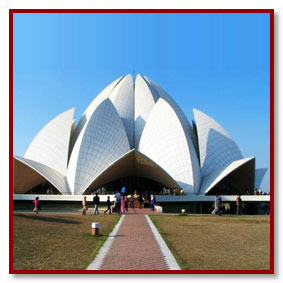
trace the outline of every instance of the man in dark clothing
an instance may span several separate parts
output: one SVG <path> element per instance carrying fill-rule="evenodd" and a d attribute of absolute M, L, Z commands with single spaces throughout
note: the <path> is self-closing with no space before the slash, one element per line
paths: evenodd
<path fill-rule="evenodd" d="M 93 197 L 94 209 L 94 215 L 97 214 L 99 214 L 98 208 L 99 202 L 100 197 L 99 199 L 98 194 L 98 193 L 97 192 L 94 198 Z"/>
<path fill-rule="evenodd" d="M 242 215 L 242 200 L 240 195 L 238 195 L 238 197 L 236 199 L 236 207 L 237 205 L 236 215 Z"/>
<path fill-rule="evenodd" d="M 138 201 L 140 205 L 140 209 L 142 209 L 142 205 L 144 201 L 142 196 L 141 193 L 138 197 Z"/>
<path fill-rule="evenodd" d="M 216 214 L 220 216 L 222 215 L 222 199 L 220 195 L 217 195 L 216 201 L 216 205 L 217 209 Z"/>
<path fill-rule="evenodd" d="M 110 196 L 108 196 L 107 201 L 107 208 L 104 212 L 104 214 L 107 213 L 108 210 L 110 215 L 111 213 L 111 207 Z"/>

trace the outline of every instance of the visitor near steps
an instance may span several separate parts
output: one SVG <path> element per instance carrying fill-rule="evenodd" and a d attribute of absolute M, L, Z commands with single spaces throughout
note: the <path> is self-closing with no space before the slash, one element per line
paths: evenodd
<path fill-rule="evenodd" d="M 121 208 L 121 195 L 118 190 L 115 195 L 115 212 L 119 214 L 120 214 Z"/>
<path fill-rule="evenodd" d="M 151 210 L 154 211 L 155 205 L 155 196 L 153 195 L 151 195 Z"/>
<path fill-rule="evenodd" d="M 216 194 L 215 199 L 215 208 L 212 212 L 213 215 L 222 215 L 221 207 L 222 201 L 222 199 L 220 195 L 218 194 Z"/>
<path fill-rule="evenodd" d="M 99 199 L 98 194 L 97 192 L 93 199 L 94 207 L 94 215 L 97 214 L 99 214 L 98 208 L 100 197 Z"/>
<path fill-rule="evenodd" d="M 236 215 L 242 215 L 242 202 L 241 195 L 238 195 L 236 199 L 236 207 L 237 205 Z"/>
<path fill-rule="evenodd" d="M 36 212 L 34 213 L 38 214 L 40 202 L 39 200 L 39 196 L 38 198 L 37 196 L 33 202 L 34 206 L 33 212 Z"/>
<path fill-rule="evenodd" d="M 107 199 L 107 208 L 104 212 L 105 215 L 107 213 L 108 211 L 110 215 L 112 213 L 111 208 L 110 196 L 108 196 Z"/>

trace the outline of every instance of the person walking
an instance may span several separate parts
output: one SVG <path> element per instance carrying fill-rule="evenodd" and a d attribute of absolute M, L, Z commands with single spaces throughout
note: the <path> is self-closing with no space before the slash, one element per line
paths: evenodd
<path fill-rule="evenodd" d="M 140 209 L 142 209 L 143 199 L 142 195 L 141 194 L 138 196 L 138 200 L 140 204 Z"/>
<path fill-rule="evenodd" d="M 107 208 L 104 212 L 105 215 L 109 210 L 109 214 L 111 214 L 111 207 L 110 196 L 108 196 L 107 201 Z"/>
<path fill-rule="evenodd" d="M 37 215 L 38 213 L 40 203 L 39 198 L 40 197 L 36 197 L 35 200 L 33 200 L 34 207 L 33 212 L 35 212 Z"/>
<path fill-rule="evenodd" d="M 115 211 L 116 213 L 116 201 L 114 201 L 110 208 L 110 212 L 113 214 Z"/>
<path fill-rule="evenodd" d="M 121 213 L 124 214 L 125 214 L 125 197 L 126 196 L 122 195 L 121 200 Z"/>
<path fill-rule="evenodd" d="M 115 195 L 115 209 L 116 213 L 120 214 L 121 210 L 121 196 L 119 192 L 117 191 Z"/>
<path fill-rule="evenodd" d="M 153 195 L 151 195 L 151 211 L 154 211 L 155 205 L 155 196 Z"/>
<path fill-rule="evenodd" d="M 130 208 L 134 209 L 134 199 L 135 199 L 133 194 L 131 194 L 130 197 Z"/>
<path fill-rule="evenodd" d="M 128 198 L 125 194 L 125 198 L 124 196 L 125 200 L 125 211 L 128 212 Z"/>
<path fill-rule="evenodd" d="M 216 201 L 217 207 L 216 215 L 217 213 L 220 217 L 222 214 L 222 199 L 220 195 L 217 195 Z"/>
<path fill-rule="evenodd" d="M 97 192 L 94 198 L 93 197 L 94 209 L 94 215 L 97 214 L 99 214 L 98 208 L 100 197 L 99 199 L 98 194 Z"/>
<path fill-rule="evenodd" d="M 213 215 L 218 214 L 218 215 L 222 215 L 221 210 L 221 204 L 222 200 L 219 194 L 216 194 L 215 203 L 215 208 L 212 212 Z"/>
<path fill-rule="evenodd" d="M 237 209 L 236 211 L 236 215 L 242 215 L 242 202 L 241 195 L 238 195 L 236 199 L 236 205 Z"/>

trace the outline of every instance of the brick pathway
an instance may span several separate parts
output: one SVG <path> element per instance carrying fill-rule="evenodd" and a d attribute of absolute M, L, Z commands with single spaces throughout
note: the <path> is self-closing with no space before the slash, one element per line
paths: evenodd
<path fill-rule="evenodd" d="M 139 209 L 141 208 L 137 208 L 131 209 L 133 208 L 128 208 L 128 210 L 125 215 L 132 214 L 146 214 L 148 215 L 153 214 L 157 214 L 157 212 L 155 211 L 151 211 L 150 208 L 145 208 Z"/>
<path fill-rule="evenodd" d="M 109 250 L 102 263 L 101 270 L 168 270 L 168 267 L 157 242 L 146 220 L 144 213 L 149 212 L 144 209 L 140 210 L 136 209 L 138 214 L 130 214 L 126 215 L 114 240 L 111 249 Z"/>

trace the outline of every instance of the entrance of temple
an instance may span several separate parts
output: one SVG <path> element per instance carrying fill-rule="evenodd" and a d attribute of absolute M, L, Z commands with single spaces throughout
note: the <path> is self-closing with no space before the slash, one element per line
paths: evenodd
<path fill-rule="evenodd" d="M 134 207 L 139 209 L 140 204 L 137 197 L 142 196 L 143 201 L 141 206 L 145 208 L 150 208 L 151 199 L 151 195 L 158 195 L 163 194 L 164 189 L 163 185 L 157 182 L 148 179 L 135 177 L 128 177 L 126 178 L 122 178 L 105 185 L 97 189 L 90 190 L 90 193 L 94 193 L 96 192 L 100 195 L 104 195 L 115 194 L 117 191 L 120 192 L 122 187 L 126 187 L 126 194 L 129 198 L 132 194 L 134 197 Z"/>
<path fill-rule="evenodd" d="M 47 181 L 44 182 L 28 190 L 25 194 L 38 194 L 57 195 L 61 194 L 52 184 Z"/>
<path fill-rule="evenodd" d="M 126 187 L 126 192 L 128 195 L 137 193 L 136 194 L 138 195 L 143 194 L 141 195 L 148 194 L 163 194 L 163 185 L 157 182 L 148 179 L 136 177 L 125 177 L 127 178 L 122 178 L 114 181 L 103 186 L 95 190 L 96 189 L 90 189 L 88 193 L 92 193 L 96 192 L 100 194 L 114 194 L 118 191 L 120 191 L 122 187 Z"/>

